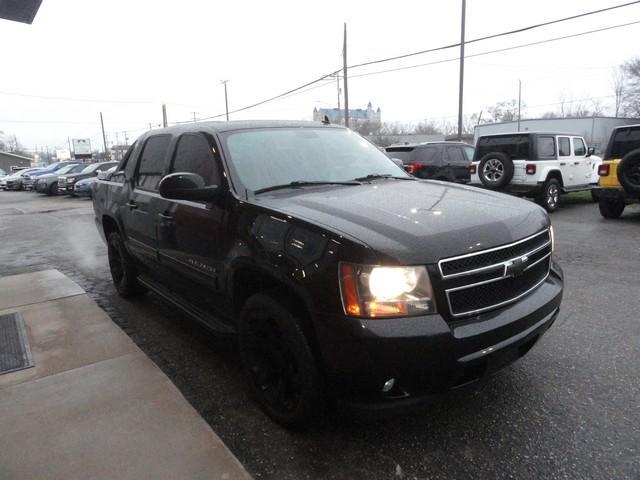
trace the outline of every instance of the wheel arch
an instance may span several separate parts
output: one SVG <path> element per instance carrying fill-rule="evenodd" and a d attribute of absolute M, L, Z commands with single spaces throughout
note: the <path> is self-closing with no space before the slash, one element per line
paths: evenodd
<path fill-rule="evenodd" d="M 281 278 L 277 275 L 256 265 L 240 265 L 232 273 L 228 287 L 232 299 L 234 312 L 237 316 L 248 299 L 255 294 L 262 293 L 271 296 L 282 303 L 291 310 L 301 327 L 317 360 L 320 361 L 321 355 L 312 314 L 313 310 L 310 299 L 294 284 Z"/>
<path fill-rule="evenodd" d="M 564 183 L 562 175 L 562 172 L 558 169 L 553 167 L 549 167 L 546 171 L 543 177 L 545 179 L 543 183 L 547 181 L 552 178 L 556 179 L 560 184 L 561 188 L 564 189 Z"/>

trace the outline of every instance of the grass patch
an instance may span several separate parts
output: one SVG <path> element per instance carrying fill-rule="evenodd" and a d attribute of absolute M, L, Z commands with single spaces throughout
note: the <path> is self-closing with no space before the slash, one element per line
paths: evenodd
<path fill-rule="evenodd" d="M 562 195 L 561 200 L 562 203 L 568 203 L 566 204 L 575 203 L 593 203 L 592 197 L 590 191 L 582 191 L 578 192 L 573 192 L 568 194 Z"/>

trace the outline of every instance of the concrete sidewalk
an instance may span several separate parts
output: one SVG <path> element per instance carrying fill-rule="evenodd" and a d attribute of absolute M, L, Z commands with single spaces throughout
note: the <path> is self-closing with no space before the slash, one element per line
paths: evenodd
<path fill-rule="evenodd" d="M 146 357 L 138 348 L 84 292 L 78 285 L 56 270 L 0 278 L 0 313 L 20 312 L 24 318 L 35 367 L 0 375 L 0 479 L 6 479 L 173 479 L 249 479 L 248 474 L 233 455 L 157 366 Z"/>

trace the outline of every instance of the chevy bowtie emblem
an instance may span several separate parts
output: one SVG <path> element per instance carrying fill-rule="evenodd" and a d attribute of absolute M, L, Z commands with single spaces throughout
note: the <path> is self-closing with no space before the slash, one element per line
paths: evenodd
<path fill-rule="evenodd" d="M 524 272 L 528 263 L 529 259 L 526 255 L 511 261 L 505 264 L 505 270 L 504 277 L 517 277 L 521 276 Z"/>

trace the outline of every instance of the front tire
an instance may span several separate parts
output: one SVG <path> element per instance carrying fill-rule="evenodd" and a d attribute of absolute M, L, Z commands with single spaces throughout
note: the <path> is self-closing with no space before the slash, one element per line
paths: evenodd
<path fill-rule="evenodd" d="M 57 195 L 58 191 L 58 187 L 57 182 L 54 182 L 49 188 L 47 192 L 47 194 L 51 196 L 56 195 Z"/>
<path fill-rule="evenodd" d="M 119 295 L 125 298 L 130 298 L 142 295 L 146 290 L 137 280 L 138 273 L 133 260 L 127 252 L 119 232 L 113 232 L 109 234 L 107 243 L 108 251 L 108 260 L 113 282 Z"/>
<path fill-rule="evenodd" d="M 599 209 L 601 214 L 604 218 L 615 219 L 619 218 L 622 214 L 624 210 L 625 206 L 624 202 L 620 200 L 603 197 L 601 196 L 599 200 Z"/>
<path fill-rule="evenodd" d="M 539 205 L 546 209 L 548 212 L 552 212 L 558 209 L 560 201 L 561 186 L 559 181 L 554 178 L 549 178 L 544 184 L 541 193 L 537 196 L 536 201 Z"/>
<path fill-rule="evenodd" d="M 279 424 L 288 427 L 305 427 L 322 411 L 322 386 L 321 377 L 313 354 L 306 337 L 293 313 L 287 307 L 271 296 L 263 294 L 256 294 L 247 301 L 241 312 L 239 326 L 239 340 L 240 354 L 252 393 L 266 414 Z"/>

